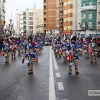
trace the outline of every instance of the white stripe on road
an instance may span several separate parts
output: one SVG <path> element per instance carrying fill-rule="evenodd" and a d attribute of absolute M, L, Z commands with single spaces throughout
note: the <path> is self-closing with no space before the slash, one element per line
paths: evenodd
<path fill-rule="evenodd" d="M 60 73 L 56 73 L 56 77 L 61 77 Z"/>
<path fill-rule="evenodd" d="M 60 99 L 63 100 L 68 100 L 66 99 Z"/>
<path fill-rule="evenodd" d="M 64 87 L 62 82 L 58 82 L 58 89 L 60 90 L 64 90 Z"/>
<path fill-rule="evenodd" d="M 54 80 L 53 67 L 52 63 L 52 59 L 51 46 L 50 47 L 50 59 L 49 72 L 50 72 L 49 75 L 49 100 L 56 100 L 55 91 Z"/>
<path fill-rule="evenodd" d="M 52 49 L 52 54 L 53 58 L 54 66 L 57 71 L 58 67 L 54 54 L 53 50 Z"/>

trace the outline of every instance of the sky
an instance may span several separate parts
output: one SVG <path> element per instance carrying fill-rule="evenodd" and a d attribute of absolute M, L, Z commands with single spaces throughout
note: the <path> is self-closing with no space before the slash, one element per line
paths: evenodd
<path fill-rule="evenodd" d="M 15 20 L 16 16 L 15 15 L 16 13 L 20 13 L 22 11 L 28 9 L 26 8 L 30 9 L 34 8 L 34 4 L 36 9 L 40 9 L 43 8 L 43 0 L 6 0 L 5 7 L 6 12 L 5 17 L 6 25 L 10 23 L 11 16 L 12 14 L 12 20 Z M 16 10 L 14 9 L 18 9 L 18 11 Z"/>

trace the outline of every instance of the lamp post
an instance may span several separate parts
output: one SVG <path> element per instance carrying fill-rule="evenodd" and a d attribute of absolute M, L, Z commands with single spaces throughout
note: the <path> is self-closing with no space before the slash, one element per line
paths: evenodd
<path fill-rule="evenodd" d="M 88 28 L 88 24 L 89 23 L 85 22 L 84 27 L 80 22 L 79 24 L 82 31 L 84 31 L 85 39 L 86 37 L 86 31 Z"/>
<path fill-rule="evenodd" d="M 10 25 L 11 29 L 11 36 L 12 34 L 12 26 L 13 28 L 12 21 L 12 15 L 14 11 L 18 11 L 18 9 L 14 9 L 11 13 L 11 17 L 10 21 L 11 27 Z"/>

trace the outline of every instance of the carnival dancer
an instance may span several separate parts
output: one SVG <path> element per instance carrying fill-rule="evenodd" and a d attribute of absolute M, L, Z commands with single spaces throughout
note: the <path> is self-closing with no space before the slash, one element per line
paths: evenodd
<path fill-rule="evenodd" d="M 27 62 L 28 70 L 28 74 L 32 74 L 33 72 L 33 66 L 35 58 L 35 55 L 33 51 L 32 40 L 32 38 L 29 38 L 28 41 L 27 48 L 25 48 L 26 53 L 25 54 L 22 59 L 22 62 L 23 64 L 25 59 Z"/>
<path fill-rule="evenodd" d="M 79 55 L 82 55 L 82 52 L 83 46 L 81 42 L 81 40 L 78 40 L 76 41 L 78 52 Z"/>
<path fill-rule="evenodd" d="M 87 43 L 84 45 L 85 49 L 85 58 L 89 58 L 89 44 Z"/>
<path fill-rule="evenodd" d="M 34 53 L 30 53 L 30 51 L 26 53 L 24 57 L 23 55 L 22 62 L 23 64 L 25 59 L 26 63 L 27 61 L 28 70 L 28 74 L 32 74 L 33 72 L 33 67 L 35 56 L 35 54 Z"/>
<path fill-rule="evenodd" d="M 72 44 L 72 49 L 73 53 L 78 52 L 78 46 L 75 42 L 75 44 Z"/>
<path fill-rule="evenodd" d="M 58 52 L 58 56 L 61 57 L 62 55 L 62 49 L 60 48 Z"/>
<path fill-rule="evenodd" d="M 15 43 L 15 41 L 12 41 L 12 45 L 10 47 L 11 51 L 11 55 L 12 59 L 15 59 L 16 57 L 16 51 L 18 47 L 17 46 Z"/>
<path fill-rule="evenodd" d="M 19 37 L 17 41 L 18 51 L 18 55 L 22 54 L 21 53 L 21 51 L 23 44 L 22 46 L 22 42 L 20 38 Z"/>
<path fill-rule="evenodd" d="M 4 45 L 4 50 L 3 50 L 5 58 L 5 63 L 9 63 L 10 50 L 9 46 L 10 47 L 9 41 L 8 43 L 8 39 L 7 39 Z"/>
<path fill-rule="evenodd" d="M 67 44 L 64 40 L 61 45 L 62 50 L 63 62 L 66 62 L 66 54 L 67 48 Z"/>
<path fill-rule="evenodd" d="M 90 58 L 90 63 L 93 63 L 93 60 L 96 64 L 97 62 L 97 52 L 98 54 L 97 46 L 94 40 L 92 40 L 92 42 L 90 44 L 89 52 L 91 57 Z"/>
<path fill-rule="evenodd" d="M 73 60 L 75 68 L 75 73 L 78 74 L 79 74 L 78 67 L 79 57 L 76 51 L 73 55 Z"/>
<path fill-rule="evenodd" d="M 66 58 L 69 63 L 68 75 L 69 74 L 73 73 L 72 72 L 72 68 L 73 60 L 73 54 L 70 50 L 69 52 L 66 57 Z"/>
<path fill-rule="evenodd" d="M 59 54 L 59 50 L 61 47 L 60 42 L 59 44 L 59 40 L 55 46 L 55 56 L 57 57 Z"/>
<path fill-rule="evenodd" d="M 70 50 L 68 54 L 67 52 L 67 57 L 66 55 L 67 59 L 68 63 L 69 61 L 69 67 L 68 74 L 71 74 L 72 72 L 72 66 L 74 62 L 75 72 L 77 74 L 79 74 L 78 68 L 78 64 L 79 58 L 77 52 L 74 52 L 74 53 L 71 51 Z"/>

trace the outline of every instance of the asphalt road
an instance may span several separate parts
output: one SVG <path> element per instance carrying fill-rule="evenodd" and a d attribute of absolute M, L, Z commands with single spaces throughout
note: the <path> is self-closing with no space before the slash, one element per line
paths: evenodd
<path fill-rule="evenodd" d="M 27 72 L 27 68 L 26 63 L 22 64 L 21 61 L 21 57 L 17 57 L 16 60 L 11 60 L 9 64 L 5 64 L 4 61 L 4 57 L 1 57 L 0 55 L 0 100 L 48 100 L 49 96 L 49 53 L 46 52 L 49 52 L 49 48 L 48 47 L 44 47 L 42 54 L 39 57 L 39 62 L 34 64 L 34 70 L 33 75 L 28 75 Z"/>
<path fill-rule="evenodd" d="M 84 54 L 83 56 L 80 56 L 79 65 L 78 64 L 80 74 L 78 75 L 75 74 L 75 69 L 73 65 L 72 70 L 72 74 L 70 75 L 68 75 L 68 63 L 64 63 L 62 58 L 56 58 L 58 68 L 57 70 L 54 66 L 55 80 L 56 94 L 57 100 L 100 100 L 100 95 L 99 97 L 93 96 L 88 96 L 88 90 L 100 90 L 100 58 L 98 58 L 98 63 L 96 64 L 91 64 L 89 61 L 89 59 L 84 58 Z M 58 85 L 59 81 L 62 85 L 63 89 L 62 88 L 60 90 Z M 59 76 L 55 75 L 58 74 L 57 73 L 61 75 Z M 61 87 L 61 85 L 59 86 Z"/>
<path fill-rule="evenodd" d="M 5 64 L 4 61 L 4 57 L 1 57 L 0 55 L 0 100 L 100 100 L 100 97 L 93 97 L 88 96 L 88 90 L 100 90 L 100 58 L 98 58 L 98 62 L 97 64 L 93 64 L 89 63 L 89 59 L 84 58 L 84 54 L 83 56 L 80 56 L 79 69 L 80 74 L 78 75 L 75 74 L 75 70 L 73 66 L 72 71 L 72 75 L 68 75 L 68 63 L 63 63 L 63 59 L 61 58 L 55 58 L 52 51 L 50 55 L 50 47 L 45 45 L 42 53 L 39 57 L 39 62 L 34 64 L 34 70 L 33 75 L 28 75 L 27 72 L 27 67 L 26 63 L 22 64 L 21 61 L 21 56 L 17 56 L 16 60 L 10 60 L 10 62 L 9 64 Z M 54 96 L 54 94 L 56 99 L 52 99 L 53 95 Z M 54 83 L 52 81 L 54 78 Z M 51 91 L 51 96 L 50 97 L 50 93 Z M 52 69 L 53 67 L 53 71 L 51 71 Z M 55 91 L 52 92 L 52 89 L 53 90 Z M 54 84 L 54 88 L 53 85 L 53 83 Z"/>

